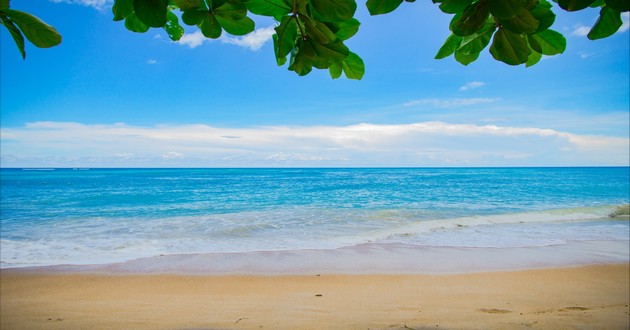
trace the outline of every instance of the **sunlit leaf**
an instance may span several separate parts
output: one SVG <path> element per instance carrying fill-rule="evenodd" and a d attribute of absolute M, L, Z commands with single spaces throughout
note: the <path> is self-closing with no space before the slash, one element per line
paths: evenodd
<path fill-rule="evenodd" d="M 459 46 L 460 43 L 463 38 L 454 34 L 451 34 L 446 40 L 439 50 L 435 56 L 435 59 L 441 59 L 445 58 L 449 56 L 455 52 Z"/>
<path fill-rule="evenodd" d="M 535 51 L 532 51 L 529 57 L 528 58 L 527 62 L 525 62 L 525 66 L 528 67 L 529 67 L 534 65 L 540 61 L 542 57 L 542 54 Z"/>
<path fill-rule="evenodd" d="M 4 9 L 3 12 L 21 31 L 24 36 L 32 43 L 36 46 L 42 48 L 47 48 L 55 46 L 61 43 L 62 38 L 55 28 L 47 24 L 38 18 L 30 14 L 21 11 L 9 9 Z"/>
<path fill-rule="evenodd" d="M 340 22 L 327 22 L 325 23 L 336 36 L 341 40 L 346 40 L 350 38 L 356 34 L 359 30 L 360 22 L 354 18 L 346 21 Z"/>
<path fill-rule="evenodd" d="M 329 68 L 329 74 L 330 74 L 332 79 L 336 79 L 340 77 L 343 71 L 343 68 L 341 63 L 333 63 Z"/>
<path fill-rule="evenodd" d="M 477 60 L 479 53 L 471 54 L 465 54 L 461 52 L 457 51 L 456 51 L 453 57 L 457 60 L 456 61 L 462 64 L 467 66 L 469 64 Z"/>
<path fill-rule="evenodd" d="M 352 79 L 361 80 L 365 72 L 365 66 L 363 60 L 356 54 L 351 51 L 342 63 L 342 67 L 345 75 L 348 79 Z"/>
<path fill-rule="evenodd" d="M 564 52 L 566 48 L 566 40 L 563 35 L 553 30 L 547 30 L 528 36 L 528 40 L 529 44 L 533 50 L 540 53 L 544 55 L 553 55 L 560 54 Z"/>
<path fill-rule="evenodd" d="M 177 15 L 169 11 L 167 14 L 167 22 L 165 26 L 163 27 L 169 36 L 170 40 L 176 41 L 180 39 L 183 35 L 184 33 L 184 29 L 179 23 Z"/>
<path fill-rule="evenodd" d="M 254 31 L 255 27 L 254 21 L 248 17 L 243 17 L 245 18 L 237 20 L 227 19 L 222 16 L 216 15 L 216 19 L 224 30 L 229 33 L 233 35 L 242 36 Z"/>

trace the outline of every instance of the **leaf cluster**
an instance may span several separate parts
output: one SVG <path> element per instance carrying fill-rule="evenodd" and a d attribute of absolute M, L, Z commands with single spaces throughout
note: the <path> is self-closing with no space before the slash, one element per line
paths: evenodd
<path fill-rule="evenodd" d="M 56 29 L 31 14 L 21 11 L 10 9 L 10 0 L 0 0 L 0 24 L 4 26 L 8 30 L 14 41 L 22 57 L 26 59 L 25 45 L 25 41 L 24 37 L 37 47 L 42 48 L 47 48 L 55 46 L 61 43 L 61 36 Z"/>
<path fill-rule="evenodd" d="M 449 26 L 451 33 L 437 53 L 435 58 L 440 59 L 453 55 L 456 60 L 465 66 L 476 60 L 484 49 L 489 45 L 489 52 L 497 60 L 510 65 L 524 65 L 528 67 L 539 62 L 543 55 L 549 56 L 563 53 L 566 48 L 566 40 L 562 34 L 550 29 L 555 20 L 552 4 L 546 0 L 433 0 L 445 14 L 454 14 Z M 576 11 L 591 7 L 601 7 L 599 19 L 588 34 L 588 38 L 593 40 L 607 37 L 615 33 L 622 26 L 621 11 L 628 11 L 629 0 L 553 0 L 565 11 Z"/>

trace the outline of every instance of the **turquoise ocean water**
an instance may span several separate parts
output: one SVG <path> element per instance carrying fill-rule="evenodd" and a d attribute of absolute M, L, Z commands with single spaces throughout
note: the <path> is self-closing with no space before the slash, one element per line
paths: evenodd
<path fill-rule="evenodd" d="M 607 215 L 618 205 L 630 202 L 629 167 L 609 168 L 416 168 L 368 169 L 0 169 L 0 266 L 4 268 L 29 266 L 71 264 L 103 264 L 161 255 L 253 252 L 257 251 L 330 250 L 367 244 L 396 244 L 410 246 L 477 248 L 512 248 L 560 245 L 575 241 L 629 240 L 629 221 L 608 219 Z"/>

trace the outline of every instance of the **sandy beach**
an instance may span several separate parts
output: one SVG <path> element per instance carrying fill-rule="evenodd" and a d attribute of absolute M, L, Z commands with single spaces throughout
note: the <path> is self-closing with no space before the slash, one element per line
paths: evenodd
<path fill-rule="evenodd" d="M 498 272 L 485 272 L 445 275 L 338 275 L 322 274 L 283 276 L 242 276 L 142 274 L 47 273 L 3 269 L 1 276 L 1 329 L 255 329 L 463 329 L 625 329 L 629 327 L 629 264 L 617 264 Z"/>

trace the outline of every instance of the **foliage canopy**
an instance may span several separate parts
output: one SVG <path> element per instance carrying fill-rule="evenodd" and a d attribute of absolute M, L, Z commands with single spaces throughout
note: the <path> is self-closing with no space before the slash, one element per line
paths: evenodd
<path fill-rule="evenodd" d="M 226 33 L 239 36 L 255 31 L 255 24 L 250 15 L 270 16 L 278 22 L 273 39 L 275 56 L 278 66 L 288 65 L 288 69 L 301 76 L 310 73 L 313 68 L 328 70 L 332 78 L 339 78 L 342 74 L 351 79 L 361 79 L 365 71 L 364 61 L 344 44 L 359 31 L 360 22 L 354 17 L 357 6 L 356 0 L 115 0 L 112 10 L 115 21 L 123 21 L 127 30 L 143 33 L 152 28 L 163 28 L 172 40 L 177 41 L 184 35 L 184 29 L 180 23 L 198 28 L 205 37 L 215 39 Z M 550 29 L 556 17 L 552 4 L 547 0 L 432 0 L 444 14 L 453 15 L 449 27 L 451 33 L 434 57 L 440 59 L 452 56 L 461 64 L 467 65 L 475 61 L 487 46 L 494 59 L 510 65 L 534 66 L 544 55 L 549 56 L 563 53 L 566 47 L 566 40 L 562 34 Z M 37 47 L 51 47 L 61 43 L 61 37 L 55 29 L 30 14 L 10 9 L 8 0 L 0 0 L 0 23 L 9 30 L 21 54 L 25 57 L 24 36 Z M 600 8 L 599 18 L 588 34 L 588 38 L 593 40 L 608 37 L 615 33 L 622 25 L 621 14 L 630 10 L 630 0 L 552 0 L 562 9 L 569 12 L 578 11 L 589 7 Z M 412 3 L 416 0 L 367 0 L 366 5 L 371 15 L 387 14 L 398 8 L 404 1 Z"/>

